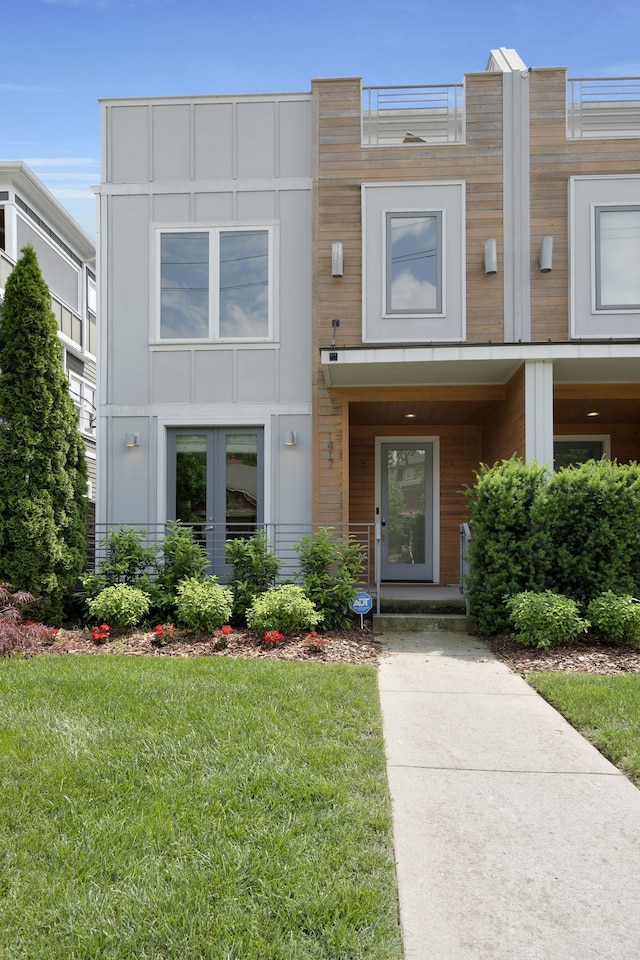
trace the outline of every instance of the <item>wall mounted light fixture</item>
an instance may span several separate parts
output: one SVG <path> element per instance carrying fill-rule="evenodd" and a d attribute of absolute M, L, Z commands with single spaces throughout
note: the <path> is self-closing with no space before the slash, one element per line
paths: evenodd
<path fill-rule="evenodd" d="M 125 435 L 125 447 L 130 448 L 139 446 L 139 434 L 135 433 L 131 433 L 127 432 Z"/>
<path fill-rule="evenodd" d="M 343 252 L 343 242 L 332 242 L 332 277 L 341 277 L 344 275 Z"/>
<path fill-rule="evenodd" d="M 284 445 L 289 447 L 297 445 L 297 435 L 295 431 L 292 430 L 287 433 L 284 441 Z"/>
<path fill-rule="evenodd" d="M 552 271 L 553 247 L 553 236 L 545 236 L 542 238 L 541 249 L 539 259 L 539 268 L 541 273 L 547 273 Z"/>
<path fill-rule="evenodd" d="M 492 238 L 485 241 L 484 246 L 484 270 L 486 275 L 492 275 L 497 273 L 497 240 Z"/>

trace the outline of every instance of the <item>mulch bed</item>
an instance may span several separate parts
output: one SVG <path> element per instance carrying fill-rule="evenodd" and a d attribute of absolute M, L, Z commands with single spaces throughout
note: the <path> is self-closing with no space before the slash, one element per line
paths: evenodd
<path fill-rule="evenodd" d="M 635 651 L 629 645 L 610 643 L 595 635 L 585 637 L 570 644 L 548 650 L 538 650 L 526 647 L 518 643 L 511 636 L 499 636 L 485 639 L 491 650 L 514 670 L 524 676 L 533 671 L 574 671 L 604 674 L 631 673 L 640 673 L 640 651 Z"/>
<path fill-rule="evenodd" d="M 174 638 L 165 643 L 152 631 L 133 630 L 116 633 L 103 643 L 93 643 L 89 629 L 60 630 L 54 638 L 40 645 L 39 652 L 53 655 L 72 654 L 188 657 L 201 656 L 291 660 L 337 663 L 376 664 L 383 653 L 382 643 L 374 636 L 370 623 L 363 628 L 329 632 L 310 638 L 308 632 L 287 636 L 275 646 L 266 648 L 259 633 L 235 628 L 226 638 L 219 632 L 214 636 L 195 637 L 187 631 L 177 630 Z M 483 638 L 494 654 L 523 676 L 534 671 L 576 671 L 601 674 L 640 673 L 640 652 L 627 645 L 610 643 L 597 636 L 589 635 L 571 644 L 546 650 L 537 650 L 523 646 L 509 636 Z"/>
<path fill-rule="evenodd" d="M 329 632 L 310 638 L 308 632 L 287 636 L 273 647 L 264 646 L 261 634 L 245 630 L 234 630 L 226 637 L 218 631 L 215 636 L 194 637 L 190 632 L 177 630 L 174 638 L 165 643 L 152 631 L 133 630 L 116 633 L 102 643 L 93 643 L 90 630 L 60 630 L 56 636 L 40 646 L 40 652 L 54 655 L 70 654 L 190 657 L 198 656 L 229 657 L 256 659 L 273 659 L 338 663 L 376 664 L 382 649 L 380 642 L 375 639 L 371 629 L 357 629 Z"/>

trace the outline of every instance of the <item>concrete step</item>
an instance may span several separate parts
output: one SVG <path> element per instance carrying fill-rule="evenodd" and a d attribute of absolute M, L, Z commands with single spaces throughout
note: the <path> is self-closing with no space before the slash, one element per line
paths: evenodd
<path fill-rule="evenodd" d="M 400 614 L 383 613 L 374 615 L 373 620 L 374 633 L 423 632 L 448 631 L 466 633 L 473 633 L 475 625 L 474 620 L 466 615 L 456 614 L 440 614 L 436 613 L 426 614 Z"/>

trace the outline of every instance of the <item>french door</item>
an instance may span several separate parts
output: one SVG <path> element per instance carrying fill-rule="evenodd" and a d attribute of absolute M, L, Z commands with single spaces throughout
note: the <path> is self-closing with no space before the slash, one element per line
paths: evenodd
<path fill-rule="evenodd" d="M 257 428 L 217 427 L 171 429 L 168 434 L 168 466 L 167 517 L 193 525 L 195 537 L 205 546 L 210 560 L 210 571 L 218 575 L 226 573 L 224 544 L 226 540 L 252 536 L 263 522 L 263 431 Z"/>
<path fill-rule="evenodd" d="M 380 443 L 380 497 L 381 547 L 380 570 L 382 580 L 407 581 L 433 581 L 433 442 L 409 441 L 386 441 Z"/>

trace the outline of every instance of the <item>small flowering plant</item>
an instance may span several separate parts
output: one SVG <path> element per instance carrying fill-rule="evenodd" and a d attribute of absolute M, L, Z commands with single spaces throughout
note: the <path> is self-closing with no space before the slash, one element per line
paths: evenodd
<path fill-rule="evenodd" d="M 227 637 L 232 633 L 233 629 L 230 624 L 225 624 L 220 628 L 219 635 L 217 630 L 212 631 L 212 637 L 214 641 L 214 648 L 218 650 L 222 650 L 226 648 L 228 643 Z"/>
<path fill-rule="evenodd" d="M 308 641 L 306 649 L 308 653 L 313 654 L 323 653 L 326 649 L 329 642 L 327 638 L 318 636 L 317 631 L 311 630 L 308 635 Z"/>
<path fill-rule="evenodd" d="M 269 630 L 264 632 L 262 643 L 263 646 L 267 648 L 272 649 L 278 646 L 283 641 L 284 637 L 280 631 L 276 630 Z"/>
<path fill-rule="evenodd" d="M 175 638 L 175 627 L 173 623 L 168 623 L 166 624 L 158 624 L 152 629 L 155 635 L 154 640 L 154 644 L 161 646 L 165 645 Z"/>
<path fill-rule="evenodd" d="M 92 627 L 91 636 L 93 643 L 97 645 L 105 643 L 109 638 L 111 627 L 106 623 L 102 623 L 101 625 Z"/>

